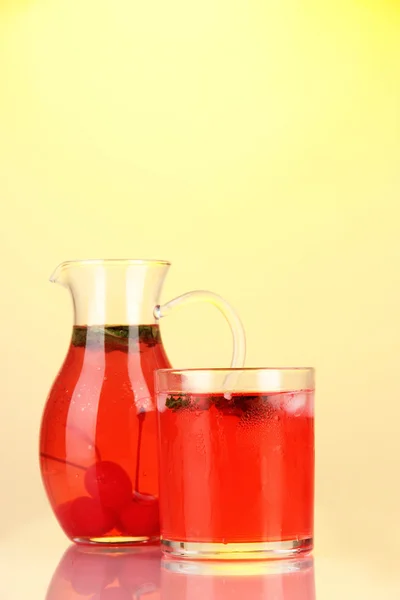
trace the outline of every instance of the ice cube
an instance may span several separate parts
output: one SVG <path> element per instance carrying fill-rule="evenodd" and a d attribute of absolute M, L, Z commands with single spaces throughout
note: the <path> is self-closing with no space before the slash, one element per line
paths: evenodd
<path fill-rule="evenodd" d="M 298 415 L 302 414 L 304 410 L 307 403 L 307 392 L 297 392 L 292 394 L 287 394 L 284 403 L 284 408 L 289 414 Z"/>
<path fill-rule="evenodd" d="M 306 405 L 305 414 L 310 417 L 314 417 L 314 393 L 315 392 L 311 391 L 307 393 L 307 401 Z"/>
<path fill-rule="evenodd" d="M 157 399 L 157 408 L 159 412 L 164 412 L 166 409 L 167 411 L 166 401 L 168 394 L 158 394 Z"/>
<path fill-rule="evenodd" d="M 272 394 L 267 396 L 268 400 L 268 403 L 271 408 L 275 410 L 280 410 L 284 405 L 284 401 L 285 395 L 283 394 L 277 393 L 279 394 Z"/>

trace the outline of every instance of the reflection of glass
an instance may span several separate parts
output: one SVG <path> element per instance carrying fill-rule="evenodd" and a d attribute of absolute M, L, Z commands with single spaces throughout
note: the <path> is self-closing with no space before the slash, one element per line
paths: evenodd
<path fill-rule="evenodd" d="M 47 591 L 46 600 L 311 600 L 315 600 L 314 565 L 312 557 L 298 557 L 294 559 L 277 561 L 180 561 L 167 557 L 162 560 L 159 548 L 154 546 L 108 550 L 81 546 L 71 546 L 63 556 L 53 576 Z"/>
<path fill-rule="evenodd" d="M 314 441 L 314 374 L 312 369 L 213 369 L 181 370 L 165 369 L 156 372 L 156 386 L 159 417 L 160 494 L 162 549 L 171 555 L 198 558 L 262 558 L 266 556 L 282 557 L 310 551 L 313 543 Z"/>
<path fill-rule="evenodd" d="M 280 561 L 234 562 L 191 562 L 187 561 L 181 562 L 167 558 L 162 560 L 161 581 L 161 600 L 315 600 L 314 566 L 312 558 L 307 557 L 296 559 Z"/>
<path fill-rule="evenodd" d="M 65 533 L 75 542 L 98 544 L 134 544 L 156 540 L 159 536 L 157 433 L 153 376 L 156 369 L 170 366 L 161 338 L 158 320 L 173 308 L 192 301 L 208 301 L 220 309 L 231 326 L 234 339 L 233 365 L 243 366 L 245 347 L 243 329 L 235 313 L 223 299 L 209 292 L 200 291 L 190 292 L 162 306 L 158 304 L 163 282 L 169 267 L 167 261 L 119 260 L 95 260 L 63 263 L 55 272 L 51 280 L 64 286 L 71 292 L 74 310 L 74 324 L 70 346 L 66 358 L 49 394 L 42 421 L 40 451 L 42 477 L 50 503 Z"/>
<path fill-rule="evenodd" d="M 71 546 L 62 558 L 54 574 L 48 589 L 46 600 L 107 600 L 158 600 L 160 596 L 160 552 L 158 547 L 153 547 L 107 551 L 83 546 Z"/>

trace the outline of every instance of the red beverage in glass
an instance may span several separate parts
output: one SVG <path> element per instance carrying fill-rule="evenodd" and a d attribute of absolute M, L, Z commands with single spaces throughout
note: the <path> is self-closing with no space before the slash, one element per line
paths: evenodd
<path fill-rule="evenodd" d="M 66 534 L 75 541 L 147 541 L 159 536 L 157 446 L 157 427 L 154 400 L 153 370 L 169 364 L 163 348 L 158 325 L 138 325 L 140 326 L 74 327 L 71 344 L 62 368 L 50 393 L 43 417 L 40 445 L 42 477 L 51 504 Z"/>
<path fill-rule="evenodd" d="M 203 552 L 202 544 L 243 545 L 250 544 L 261 552 L 269 549 L 267 543 L 274 550 L 298 552 L 311 549 L 313 533 L 314 454 L 314 393 L 312 389 L 297 389 L 292 391 L 275 392 L 203 393 L 160 393 L 158 399 L 160 435 L 160 486 L 161 530 L 164 548 L 172 542 L 185 542 L 189 554 L 193 548 Z"/>

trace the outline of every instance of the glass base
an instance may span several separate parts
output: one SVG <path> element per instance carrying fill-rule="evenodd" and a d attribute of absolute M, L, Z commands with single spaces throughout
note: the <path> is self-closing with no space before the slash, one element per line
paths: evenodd
<path fill-rule="evenodd" d="M 285 541 L 250 543 L 229 543 L 185 542 L 161 539 L 161 545 L 162 551 L 170 556 L 182 558 L 201 560 L 258 560 L 287 558 L 304 553 L 311 552 L 313 548 L 313 538 L 304 538 L 295 540 Z"/>
<path fill-rule="evenodd" d="M 114 536 L 110 537 L 88 538 L 74 538 L 72 541 L 80 545 L 101 546 L 115 547 L 122 546 L 134 546 L 150 544 L 154 544 L 159 542 L 159 537 L 144 537 L 122 536 Z"/>

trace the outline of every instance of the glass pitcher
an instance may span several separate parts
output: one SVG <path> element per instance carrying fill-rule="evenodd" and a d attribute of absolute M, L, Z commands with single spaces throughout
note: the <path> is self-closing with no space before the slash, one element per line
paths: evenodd
<path fill-rule="evenodd" d="M 156 405 L 154 390 L 154 370 L 171 367 L 163 346 L 158 321 L 174 308 L 193 301 L 206 301 L 217 307 L 229 323 L 233 334 L 233 352 L 231 367 L 242 367 L 245 359 L 245 336 L 240 320 L 229 304 L 219 296 L 207 291 L 191 291 L 163 305 L 159 305 L 159 296 L 170 262 L 158 260 L 87 260 L 66 262 L 58 266 L 50 280 L 69 289 L 73 300 L 74 320 L 71 342 L 64 362 L 49 393 L 42 420 L 40 438 L 40 458 L 42 479 L 53 511 L 66 535 L 76 543 L 130 545 L 156 541 L 159 536 L 157 435 Z"/>

